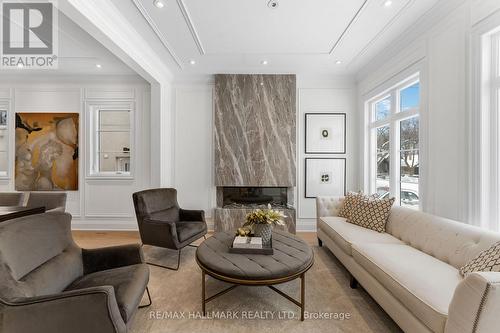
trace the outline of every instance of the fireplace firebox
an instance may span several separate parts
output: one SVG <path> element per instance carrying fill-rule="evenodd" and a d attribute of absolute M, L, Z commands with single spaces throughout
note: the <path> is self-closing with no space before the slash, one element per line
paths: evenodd
<path fill-rule="evenodd" d="M 286 187 L 222 187 L 222 208 L 255 208 L 266 207 L 270 205 L 274 208 L 287 208 L 288 199 Z"/>

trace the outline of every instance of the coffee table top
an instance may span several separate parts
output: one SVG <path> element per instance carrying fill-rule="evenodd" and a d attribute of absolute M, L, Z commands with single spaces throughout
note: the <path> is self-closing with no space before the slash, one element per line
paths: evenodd
<path fill-rule="evenodd" d="M 250 254 L 242 254 L 230 253 L 229 249 L 234 238 L 234 234 L 225 232 L 216 233 L 200 244 L 196 252 L 196 259 L 200 267 L 209 274 L 219 279 L 230 282 L 237 282 L 243 284 L 259 284 L 259 280 L 267 282 L 277 280 L 288 281 L 307 271 L 313 265 L 314 257 L 311 247 L 306 242 L 294 235 L 283 231 L 274 230 L 272 243 L 274 251 L 274 255 Z"/>

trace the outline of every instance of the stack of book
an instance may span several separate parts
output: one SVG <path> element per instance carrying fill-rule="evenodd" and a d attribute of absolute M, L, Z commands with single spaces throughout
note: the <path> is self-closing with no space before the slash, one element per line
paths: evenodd
<path fill-rule="evenodd" d="M 261 249 L 263 248 L 262 243 L 262 238 L 260 237 L 254 237 L 236 236 L 233 242 L 233 248 L 248 249 Z"/>

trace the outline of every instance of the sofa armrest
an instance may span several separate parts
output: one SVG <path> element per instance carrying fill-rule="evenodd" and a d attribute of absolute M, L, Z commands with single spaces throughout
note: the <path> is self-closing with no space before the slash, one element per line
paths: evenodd
<path fill-rule="evenodd" d="M 190 210 L 180 209 L 179 212 L 180 217 L 180 221 L 200 221 L 204 222 L 205 220 L 205 212 L 202 210 Z"/>
<path fill-rule="evenodd" d="M 84 274 L 88 274 L 99 271 L 142 263 L 144 261 L 141 248 L 139 244 L 130 244 L 128 245 L 116 246 L 93 249 L 82 249 L 82 257 L 84 270 Z"/>
<path fill-rule="evenodd" d="M 459 284 L 456 289 L 449 307 L 449 312 L 445 332 L 448 333 L 466 333 L 479 332 L 483 333 L 498 332 L 498 319 L 500 312 L 500 272 L 476 272 L 467 275 Z"/>
<path fill-rule="evenodd" d="M 58 294 L 26 298 L 19 298 L 8 301 L 0 301 L 0 307 L 2 307 L 2 321 L 0 326 L 1 332 L 21 332 L 25 333 L 58 332 L 86 333 L 91 332 L 116 333 L 125 333 L 127 329 L 118 309 L 113 286 L 102 286 L 64 292 Z"/>

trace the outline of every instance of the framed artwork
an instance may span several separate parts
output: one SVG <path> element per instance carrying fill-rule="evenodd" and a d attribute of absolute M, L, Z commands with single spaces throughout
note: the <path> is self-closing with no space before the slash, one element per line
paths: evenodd
<path fill-rule="evenodd" d="M 346 154 L 346 113 L 305 113 L 305 154 Z"/>
<path fill-rule="evenodd" d="M 19 191 L 67 191 L 78 190 L 78 168 L 79 154 L 78 149 L 79 113 L 16 113 L 15 144 L 15 189 Z"/>
<path fill-rule="evenodd" d="M 346 158 L 305 158 L 305 198 L 315 198 L 318 196 L 344 196 L 346 192 Z"/>
<path fill-rule="evenodd" d="M 0 128 L 6 128 L 7 124 L 7 111 L 5 110 L 0 110 Z"/>

